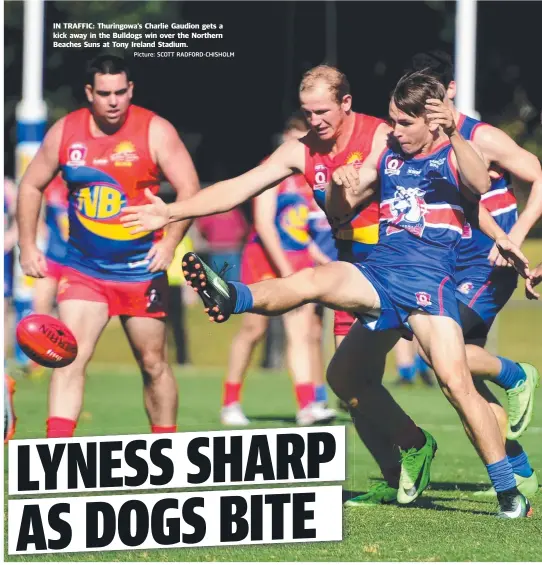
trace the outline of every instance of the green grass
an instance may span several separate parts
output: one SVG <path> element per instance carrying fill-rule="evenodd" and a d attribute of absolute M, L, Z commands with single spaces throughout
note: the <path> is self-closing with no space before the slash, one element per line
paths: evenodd
<path fill-rule="evenodd" d="M 440 391 L 417 386 L 411 389 L 390 389 L 398 401 L 419 424 L 433 433 L 439 443 L 439 450 L 432 468 L 432 485 L 412 507 L 345 508 L 343 542 L 299 544 L 64 554 L 14 557 L 6 555 L 12 561 L 373 561 L 538 561 L 542 555 L 542 490 L 533 499 L 534 517 L 528 520 L 500 521 L 494 518 L 496 502 L 476 499 L 471 493 L 488 484 L 485 469 L 463 432 L 457 416 Z M 148 432 L 148 425 L 143 411 L 140 379 L 119 325 L 113 322 L 103 337 L 89 371 L 84 408 L 77 432 L 79 436 Z M 240 320 L 221 326 L 208 324 L 197 306 L 187 312 L 191 354 L 195 367 L 175 369 L 180 388 L 179 431 L 219 430 L 218 412 L 221 398 L 221 383 L 230 340 Z M 243 400 L 247 415 L 253 419 L 253 428 L 290 426 L 296 409 L 291 386 L 286 373 L 257 370 L 254 363 L 245 388 Z M 524 301 L 507 306 L 500 316 L 496 343 L 499 354 L 542 367 L 542 310 L 539 305 Z M 19 418 L 16 438 L 43 437 L 46 414 L 47 378 L 38 381 L 20 380 L 16 395 L 16 408 Z M 342 415 L 340 423 L 347 424 L 347 479 L 343 485 L 345 496 L 365 491 L 380 473 L 346 418 Z M 542 389 L 537 392 L 537 408 L 531 426 L 521 441 L 529 455 L 531 463 L 542 479 Z M 527 253 L 534 264 L 542 258 L 541 246 L 528 245 Z M 387 384 L 394 378 L 390 362 L 386 376 Z M 522 290 L 518 289 L 515 298 L 520 298 Z"/>

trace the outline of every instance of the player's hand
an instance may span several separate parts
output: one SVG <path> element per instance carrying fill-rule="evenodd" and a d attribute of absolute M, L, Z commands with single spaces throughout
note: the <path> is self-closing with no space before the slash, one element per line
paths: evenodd
<path fill-rule="evenodd" d="M 20 246 L 20 255 L 19 259 L 22 270 L 25 275 L 35 278 L 44 278 L 47 273 L 47 264 L 45 256 L 35 245 L 31 246 Z"/>
<path fill-rule="evenodd" d="M 427 99 L 426 102 L 425 107 L 427 111 L 427 120 L 431 123 L 439 125 L 447 136 L 451 136 L 456 130 L 456 126 L 452 110 L 448 103 L 437 99 Z"/>
<path fill-rule="evenodd" d="M 129 233 L 134 234 L 162 229 L 169 221 L 170 217 L 167 204 L 160 198 L 152 193 L 147 187 L 145 190 L 145 196 L 150 203 L 145 205 L 129 206 L 123 208 L 120 220 L 126 228 L 132 228 Z"/>
<path fill-rule="evenodd" d="M 145 260 L 149 260 L 148 271 L 153 273 L 161 271 L 166 271 L 169 267 L 174 257 L 175 251 L 175 246 L 164 240 L 162 240 L 154 244 L 147 255 Z"/>
<path fill-rule="evenodd" d="M 541 262 L 531 274 L 531 277 L 526 279 L 525 288 L 526 297 L 531 300 L 538 300 L 541 294 L 533 289 L 542 281 L 542 264 Z"/>
<path fill-rule="evenodd" d="M 360 185 L 360 181 L 358 172 L 353 164 L 349 164 L 338 167 L 333 173 L 331 178 L 336 185 L 341 186 L 350 191 L 355 192 L 359 189 Z"/>
<path fill-rule="evenodd" d="M 529 266 L 528 260 L 517 245 L 507 237 L 496 239 L 495 245 L 497 248 L 501 257 L 508 263 L 512 265 L 523 278 L 527 278 L 531 276 L 528 266 Z M 495 266 L 500 266 L 493 263 L 491 264 Z"/>
<path fill-rule="evenodd" d="M 504 267 L 513 268 L 513 265 L 508 262 L 501 254 L 496 244 L 494 244 L 492 248 L 488 257 L 491 265 L 495 267 Z"/>

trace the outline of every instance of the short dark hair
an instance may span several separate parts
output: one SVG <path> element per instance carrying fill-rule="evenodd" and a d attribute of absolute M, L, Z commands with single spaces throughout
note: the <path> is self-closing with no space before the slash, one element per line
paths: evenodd
<path fill-rule="evenodd" d="M 432 50 L 418 53 L 412 57 L 409 68 L 404 71 L 409 72 L 421 71 L 437 79 L 447 88 L 454 79 L 454 65 L 452 57 L 449 53 L 441 50 Z"/>
<path fill-rule="evenodd" d="M 398 109 L 403 112 L 411 116 L 416 117 L 424 116 L 426 112 L 425 106 L 427 98 L 443 100 L 446 94 L 446 90 L 443 84 L 434 77 L 426 74 L 422 71 L 405 74 L 401 79 L 400 79 L 392 93 L 391 97 Z"/>
<path fill-rule="evenodd" d="M 94 58 L 88 63 L 86 73 L 86 84 L 94 85 L 95 74 L 110 74 L 114 75 L 118 74 L 125 73 L 128 81 L 130 80 L 130 71 L 124 59 L 118 56 L 109 54 L 104 54 Z"/>

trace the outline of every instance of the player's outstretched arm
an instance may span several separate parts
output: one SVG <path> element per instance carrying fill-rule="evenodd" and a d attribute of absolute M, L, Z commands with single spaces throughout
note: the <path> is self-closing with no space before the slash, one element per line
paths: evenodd
<path fill-rule="evenodd" d="M 261 193 L 280 182 L 292 174 L 301 170 L 304 162 L 304 146 L 296 140 L 282 144 L 266 161 L 244 174 L 229 180 L 219 182 L 199 192 L 187 200 L 166 205 L 161 200 L 154 197 L 149 205 L 143 206 L 133 206 L 124 208 L 124 214 L 121 219 L 125 226 L 132 229 L 132 233 L 158 229 L 170 223 L 229 211 L 249 199 Z"/>
<path fill-rule="evenodd" d="M 459 174 L 464 185 L 475 194 L 485 194 L 490 188 L 490 178 L 487 170 L 487 166 L 481 153 L 462 137 L 456 126 L 451 107 L 446 102 L 436 99 L 428 99 L 426 102 L 427 118 L 430 123 L 439 125 L 450 140 L 453 151 L 452 159 L 457 167 Z"/>
<path fill-rule="evenodd" d="M 516 244 L 521 245 L 532 227 L 542 217 L 542 170 L 540 162 L 536 156 L 517 145 L 506 133 L 492 126 L 485 124 L 475 130 L 473 141 L 480 149 L 486 159 L 502 168 L 518 179 L 531 184 L 531 189 L 527 202 L 516 223 L 510 231 L 509 236 Z"/>
<path fill-rule="evenodd" d="M 19 233 L 20 261 L 23 272 L 30 277 L 43 278 L 46 272 L 46 263 L 44 255 L 39 251 L 36 245 L 37 228 L 41 207 L 43 191 L 59 171 L 59 155 L 64 119 L 61 119 L 53 125 L 46 135 L 41 147 L 30 163 L 20 183 L 17 201 L 16 216 Z"/>

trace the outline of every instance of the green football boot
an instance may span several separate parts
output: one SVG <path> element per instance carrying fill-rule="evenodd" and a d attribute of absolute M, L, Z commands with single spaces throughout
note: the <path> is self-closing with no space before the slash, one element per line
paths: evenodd
<path fill-rule="evenodd" d="M 397 497 L 398 489 L 389 486 L 389 484 L 384 480 L 373 485 L 368 491 L 368 492 L 346 501 L 344 504 L 345 507 L 371 506 L 388 504 L 397 502 Z"/>
<path fill-rule="evenodd" d="M 437 450 L 437 443 L 431 434 L 422 429 L 426 439 L 425 445 L 419 449 L 412 448 L 405 451 L 401 450 L 401 471 L 397 496 L 397 500 L 399 504 L 408 504 L 414 501 L 425 489 L 428 485 L 430 480 L 430 470 L 431 464 Z"/>
<path fill-rule="evenodd" d="M 540 385 L 540 377 L 539 373 L 535 367 L 526 363 L 518 363 L 526 375 L 526 379 L 522 381 L 514 388 L 506 391 L 508 399 L 508 422 L 507 439 L 511 440 L 515 440 L 519 438 L 527 428 L 532 418 L 535 389 Z"/>
<path fill-rule="evenodd" d="M 536 473 L 533 471 L 530 477 L 525 477 L 515 474 L 514 475 L 517 487 L 520 493 L 527 497 L 533 497 L 538 491 L 539 485 Z M 475 492 L 472 494 L 477 497 L 489 498 L 496 497 L 496 490 L 492 487 L 488 489 Z"/>

